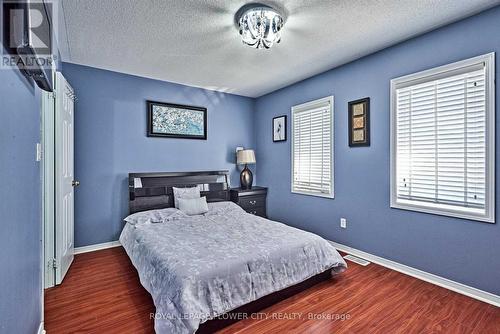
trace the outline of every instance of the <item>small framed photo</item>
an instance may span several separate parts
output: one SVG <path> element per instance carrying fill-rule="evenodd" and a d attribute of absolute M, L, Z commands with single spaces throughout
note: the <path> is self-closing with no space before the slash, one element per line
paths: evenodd
<path fill-rule="evenodd" d="M 287 115 L 282 115 L 284 116 L 280 116 L 273 118 L 273 142 L 282 142 L 287 140 Z"/>
<path fill-rule="evenodd" d="M 359 100 L 348 102 L 348 118 L 349 122 L 348 126 L 349 130 L 349 146 L 352 147 L 366 146 L 370 146 L 370 98 L 364 98 Z"/>
<path fill-rule="evenodd" d="M 197 139 L 207 140 L 207 109 L 203 107 L 198 107 L 185 105 L 157 102 L 151 101 L 147 101 L 148 111 L 148 124 L 147 135 L 150 137 L 167 137 L 174 138 Z"/>

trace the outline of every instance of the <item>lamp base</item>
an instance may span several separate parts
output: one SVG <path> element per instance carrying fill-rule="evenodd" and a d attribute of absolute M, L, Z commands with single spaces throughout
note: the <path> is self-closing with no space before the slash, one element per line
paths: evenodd
<path fill-rule="evenodd" d="M 251 189 L 252 187 L 253 179 L 253 175 L 250 169 L 248 168 L 246 164 L 245 163 L 245 167 L 243 170 L 240 175 L 240 184 L 242 189 Z"/>

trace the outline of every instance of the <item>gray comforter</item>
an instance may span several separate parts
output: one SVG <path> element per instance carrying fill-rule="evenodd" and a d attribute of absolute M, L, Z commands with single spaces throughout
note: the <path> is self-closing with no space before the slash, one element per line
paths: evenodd
<path fill-rule="evenodd" d="M 201 323 L 266 295 L 296 284 L 326 270 L 338 273 L 346 268 L 345 262 L 333 246 L 319 236 L 279 223 L 248 214 L 232 202 L 209 203 L 209 213 L 197 216 L 188 216 L 173 208 L 135 214 L 125 226 L 120 237 L 120 241 L 138 271 L 141 282 L 152 296 L 156 307 L 155 327 L 156 333 L 194 333 Z"/>

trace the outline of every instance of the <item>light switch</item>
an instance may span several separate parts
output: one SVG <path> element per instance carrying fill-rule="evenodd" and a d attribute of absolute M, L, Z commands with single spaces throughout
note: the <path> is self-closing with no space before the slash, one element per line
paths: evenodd
<path fill-rule="evenodd" d="M 43 153 L 42 151 L 42 147 L 40 143 L 37 143 L 36 146 L 36 161 L 39 162 L 42 160 Z"/>

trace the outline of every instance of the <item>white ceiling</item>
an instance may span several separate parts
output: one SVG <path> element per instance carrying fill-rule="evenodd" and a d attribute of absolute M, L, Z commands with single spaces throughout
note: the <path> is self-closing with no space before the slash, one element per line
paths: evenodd
<path fill-rule="evenodd" d="M 200 87 L 253 97 L 257 97 L 412 37 L 500 4 L 500 0 L 310 0 L 260 1 L 274 6 L 286 13 L 287 18 L 282 35 L 282 42 L 269 50 L 256 50 L 242 44 L 234 24 L 234 13 L 243 5 L 252 1 L 238 0 L 62 0 L 63 30 L 59 43 L 63 61 Z"/>

